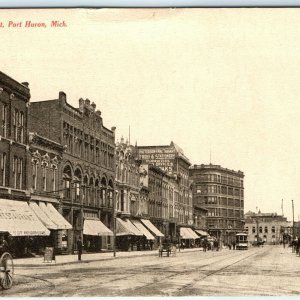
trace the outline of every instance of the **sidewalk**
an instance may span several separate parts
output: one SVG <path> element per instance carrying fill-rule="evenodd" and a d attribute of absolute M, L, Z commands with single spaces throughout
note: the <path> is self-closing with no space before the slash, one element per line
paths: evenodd
<path fill-rule="evenodd" d="M 27 267 L 50 266 L 55 266 L 71 264 L 79 263 L 77 254 L 73 254 L 69 255 L 56 255 L 56 264 L 54 261 L 51 263 L 45 263 L 43 256 L 39 257 L 29 258 L 24 258 L 14 259 L 14 264 L 15 268 L 22 267 Z M 139 251 L 121 252 L 117 252 L 115 257 L 113 256 L 113 252 L 97 253 L 86 253 L 82 254 L 82 258 L 81 262 L 86 263 L 94 261 L 111 260 L 119 259 L 124 258 L 131 258 L 145 256 L 158 256 L 158 250 L 153 250 L 151 251 Z M 179 253 L 202 251 L 202 248 L 188 248 L 183 250 L 177 251 L 177 255 Z"/>

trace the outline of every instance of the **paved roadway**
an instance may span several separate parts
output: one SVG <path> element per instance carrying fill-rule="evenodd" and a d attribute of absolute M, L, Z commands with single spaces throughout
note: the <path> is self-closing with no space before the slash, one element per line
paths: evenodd
<path fill-rule="evenodd" d="M 138 296 L 142 295 L 153 296 L 239 296 L 243 295 L 260 296 L 271 295 L 275 296 L 284 295 L 300 295 L 300 281 L 299 277 L 300 263 L 300 257 L 296 257 L 289 248 L 283 248 L 279 246 L 266 246 L 262 248 L 252 248 L 246 251 L 223 250 L 219 252 L 181 252 L 175 257 L 162 257 L 150 256 L 91 262 L 87 263 L 83 262 L 70 265 L 56 266 L 24 267 L 16 267 L 15 272 L 16 283 L 11 290 L 0 292 L 0 296 L 28 296 L 76 296 L 80 297 L 87 296 Z"/>

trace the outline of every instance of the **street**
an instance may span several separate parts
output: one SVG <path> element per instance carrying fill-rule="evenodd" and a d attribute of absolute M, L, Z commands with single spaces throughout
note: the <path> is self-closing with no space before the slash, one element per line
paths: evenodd
<path fill-rule="evenodd" d="M 300 283 L 297 279 L 300 267 L 300 257 L 296 257 L 290 248 L 284 248 L 280 246 L 265 246 L 261 248 L 253 248 L 243 251 L 223 249 L 222 251 L 204 252 L 200 251 L 188 252 L 182 251 L 178 253 L 176 257 L 167 257 L 149 256 L 90 262 L 86 263 L 84 261 L 74 264 L 58 266 L 52 265 L 44 265 L 37 267 L 21 267 L 15 266 L 15 284 L 11 290 L 2 291 L 0 296 L 45 296 L 75 296 L 79 297 L 88 296 L 217 296 L 237 296 L 244 295 L 259 296 L 300 295 Z"/>

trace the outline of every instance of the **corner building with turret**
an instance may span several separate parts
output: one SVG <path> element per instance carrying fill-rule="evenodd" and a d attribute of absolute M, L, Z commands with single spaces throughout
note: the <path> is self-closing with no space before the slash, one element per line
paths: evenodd
<path fill-rule="evenodd" d="M 208 210 L 207 219 L 207 226 L 209 233 L 222 241 L 226 244 L 234 241 L 236 233 L 242 231 L 244 227 L 244 173 L 240 171 L 229 170 L 218 165 L 211 164 L 207 165 L 202 164 L 200 165 L 193 165 L 190 169 L 190 176 L 193 181 L 193 201 L 194 205 Z"/>

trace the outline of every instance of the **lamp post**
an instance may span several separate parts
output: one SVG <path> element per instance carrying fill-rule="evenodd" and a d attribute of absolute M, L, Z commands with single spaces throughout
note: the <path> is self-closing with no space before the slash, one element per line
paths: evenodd
<path fill-rule="evenodd" d="M 114 240 L 113 247 L 113 257 L 116 257 L 116 191 L 113 191 L 113 242 Z"/>

